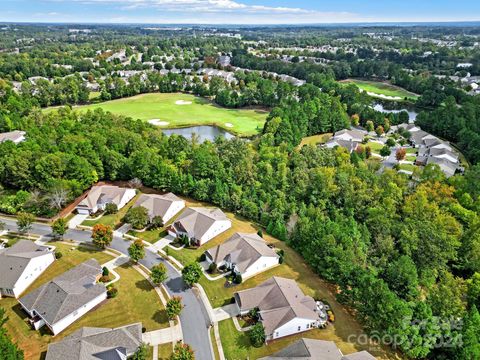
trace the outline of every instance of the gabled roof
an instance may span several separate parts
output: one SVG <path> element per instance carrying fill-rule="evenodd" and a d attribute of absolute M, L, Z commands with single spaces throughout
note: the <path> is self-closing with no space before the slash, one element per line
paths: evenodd
<path fill-rule="evenodd" d="M 189 237 L 194 237 L 199 240 L 211 227 L 216 221 L 228 220 L 225 214 L 219 209 L 215 208 L 192 207 L 186 209 L 174 223 L 174 227 L 179 230 L 187 233 Z"/>
<path fill-rule="evenodd" d="M 235 264 L 238 270 L 243 273 L 254 263 L 260 258 L 264 256 L 269 257 L 279 257 L 274 250 L 268 247 L 263 238 L 256 234 L 236 233 L 222 244 L 214 247 L 208 250 L 207 251 L 215 263 L 219 263 L 225 260 L 233 264 Z"/>
<path fill-rule="evenodd" d="M 0 143 L 9 140 L 14 142 L 19 140 L 23 138 L 25 136 L 26 132 L 24 131 L 15 130 L 10 132 L 0 133 Z"/>
<path fill-rule="evenodd" d="M 278 277 L 273 277 L 254 288 L 235 293 L 236 300 L 241 310 L 245 311 L 255 308 L 259 308 L 262 321 L 267 334 L 271 334 L 274 330 L 295 318 L 311 319 L 313 321 L 318 321 L 319 315 L 315 312 L 316 306 L 314 299 L 309 296 L 305 296 L 294 280 Z"/>
<path fill-rule="evenodd" d="M 429 157 L 427 161 L 427 164 L 433 163 L 439 165 L 440 169 L 445 173 L 447 177 L 453 176 L 458 168 L 458 164 L 452 162 L 448 160 L 443 158 L 433 157 Z"/>
<path fill-rule="evenodd" d="M 102 185 L 92 187 L 87 196 L 80 202 L 78 206 L 82 207 L 93 208 L 100 202 L 105 203 L 114 203 L 118 205 L 125 193 L 129 189 L 125 188 L 121 188 L 117 186 Z"/>
<path fill-rule="evenodd" d="M 95 328 L 85 327 L 75 332 L 61 341 L 49 345 L 46 360 L 104 360 L 125 359 L 127 355 L 134 353 L 138 348 L 142 341 L 142 327 L 141 323 L 137 323 L 126 326 L 112 329 L 106 328 Z"/>
<path fill-rule="evenodd" d="M 316 340 L 304 338 L 302 338 L 276 353 L 270 356 L 259 359 L 260 360 L 282 360 L 291 359 L 320 360 L 342 360 L 342 354 L 333 341 Z"/>
<path fill-rule="evenodd" d="M 95 259 L 90 259 L 57 277 L 18 300 L 29 311 L 35 310 L 48 324 L 52 325 L 80 308 L 106 291 L 105 284 L 96 283 L 96 278 L 101 275 L 102 271 L 101 267 Z"/>
<path fill-rule="evenodd" d="M 133 207 L 137 207 L 141 206 L 146 208 L 148 211 L 149 217 L 152 218 L 159 216 L 163 218 L 173 203 L 179 201 L 184 201 L 172 193 L 168 193 L 163 195 L 151 194 L 142 194 L 135 203 Z"/>
<path fill-rule="evenodd" d="M 29 240 L 20 240 L 10 248 L 0 249 L 0 288 L 13 288 L 22 275 L 28 265 L 33 258 L 43 256 L 49 252 L 49 248 L 44 246 L 40 246 Z"/>

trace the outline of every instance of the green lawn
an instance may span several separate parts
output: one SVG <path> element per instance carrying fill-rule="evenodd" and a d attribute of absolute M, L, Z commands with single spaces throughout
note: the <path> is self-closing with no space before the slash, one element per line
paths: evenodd
<path fill-rule="evenodd" d="M 158 359 L 161 360 L 166 360 L 170 359 L 170 358 L 173 353 L 173 345 L 172 343 L 168 343 L 166 344 L 162 344 L 158 346 Z M 147 359 L 151 359 L 151 355 L 150 357 L 147 357 Z"/>
<path fill-rule="evenodd" d="M 407 155 L 405 159 L 405 160 L 415 162 L 416 158 L 416 156 L 414 155 Z"/>
<path fill-rule="evenodd" d="M 418 150 L 415 148 L 406 148 L 406 153 L 409 154 L 416 154 Z"/>
<path fill-rule="evenodd" d="M 163 237 L 167 235 L 167 233 L 164 226 L 163 228 L 154 229 L 141 232 L 139 232 L 132 230 L 128 232 L 128 234 L 139 238 L 152 244 L 156 242 Z"/>
<path fill-rule="evenodd" d="M 118 296 L 107 301 L 94 310 L 88 313 L 54 338 L 45 331 L 33 331 L 26 322 L 27 317 L 16 300 L 11 298 L 0 299 L 0 306 L 6 309 L 9 320 L 6 326 L 8 332 L 25 352 L 25 359 L 41 359 L 50 342 L 58 341 L 82 327 L 86 326 L 95 327 L 116 327 L 130 324 L 136 322 L 141 322 L 148 331 L 168 327 L 168 321 L 165 311 L 156 293 L 148 282 L 133 268 L 126 266 L 115 269 L 121 277 L 115 284 L 119 291 Z M 110 260 L 111 256 L 105 253 L 81 247 L 77 248 L 67 245 L 55 243 L 56 248 L 64 254 L 62 258 L 54 262 L 34 283 L 27 291 L 27 293 L 55 277 L 86 260 L 92 258 L 97 259 L 101 264 Z"/>
<path fill-rule="evenodd" d="M 260 110 L 250 109 L 230 109 L 219 107 L 206 99 L 187 94 L 175 93 L 149 93 L 121 99 L 100 103 L 76 107 L 76 109 L 83 111 L 99 108 L 115 113 L 147 121 L 153 119 L 157 119 L 163 122 L 169 122 L 162 127 L 171 128 L 184 127 L 194 125 L 216 125 L 230 132 L 243 136 L 250 136 L 258 134 L 263 128 L 268 112 Z M 177 105 L 177 101 L 191 102 L 191 104 Z"/>
<path fill-rule="evenodd" d="M 348 79 L 341 82 L 344 83 L 352 83 L 362 90 L 366 92 L 371 93 L 369 95 L 383 98 L 387 100 L 395 100 L 400 101 L 406 98 L 410 100 L 417 100 L 419 96 L 402 88 L 388 83 L 382 82 L 361 80 L 357 79 Z"/>
<path fill-rule="evenodd" d="M 413 172 L 415 168 L 415 166 L 411 164 L 400 164 L 399 166 L 400 170 L 410 171 Z"/>
<path fill-rule="evenodd" d="M 334 134 L 330 133 L 327 133 L 323 134 L 315 135 L 303 138 L 299 146 L 299 148 L 301 148 L 305 145 L 313 145 L 313 146 L 326 143 L 332 136 Z"/>
<path fill-rule="evenodd" d="M 380 151 L 384 146 L 383 144 L 376 142 L 370 141 L 364 146 L 366 146 L 370 147 L 373 152 L 377 153 L 381 152 Z"/>

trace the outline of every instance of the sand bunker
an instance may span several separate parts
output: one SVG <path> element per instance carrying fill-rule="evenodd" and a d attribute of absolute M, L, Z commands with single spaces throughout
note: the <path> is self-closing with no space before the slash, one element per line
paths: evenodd
<path fill-rule="evenodd" d="M 388 100 L 402 100 L 402 98 L 401 97 L 393 96 L 388 96 L 383 94 L 379 94 L 371 92 L 367 92 L 368 95 L 372 96 L 377 97 Z"/>
<path fill-rule="evenodd" d="M 149 122 L 149 123 L 153 125 L 160 126 L 165 126 L 169 125 L 169 122 L 165 121 L 161 121 L 160 119 L 152 119 L 147 121 Z"/>
<path fill-rule="evenodd" d="M 178 100 L 174 103 L 177 105 L 189 105 L 193 103 L 191 101 L 179 100 Z"/>
<path fill-rule="evenodd" d="M 225 126 L 229 128 L 232 128 L 234 125 L 230 123 L 225 123 Z"/>

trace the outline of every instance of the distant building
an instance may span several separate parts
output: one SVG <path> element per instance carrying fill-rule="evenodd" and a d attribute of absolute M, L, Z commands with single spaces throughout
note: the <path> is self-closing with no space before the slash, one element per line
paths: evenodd
<path fill-rule="evenodd" d="M 223 67 L 226 67 L 230 65 L 231 63 L 231 57 L 226 55 L 220 55 L 217 60 L 219 64 Z"/>
<path fill-rule="evenodd" d="M 102 302 L 107 299 L 107 289 L 103 283 L 97 283 L 102 274 L 102 268 L 96 260 L 92 259 L 81 264 L 57 277 L 33 291 L 18 300 L 23 309 L 27 312 L 30 317 L 30 322 L 36 330 L 46 325 L 55 336 Z"/>
<path fill-rule="evenodd" d="M 23 142 L 26 138 L 25 139 L 26 132 L 24 131 L 20 131 L 16 130 L 10 132 L 0 133 L 0 143 L 7 141 L 11 141 L 15 143 L 16 144 Z"/>
<path fill-rule="evenodd" d="M 46 360 L 122 360 L 129 358 L 140 348 L 142 341 L 142 323 L 138 323 L 112 329 L 106 328 L 83 327 L 59 342 L 49 344 L 46 356 Z"/>
<path fill-rule="evenodd" d="M 118 210 L 119 209 L 123 208 L 129 201 L 135 197 L 136 193 L 135 189 L 123 188 L 116 186 L 103 185 L 99 186 L 94 186 L 83 200 L 77 205 L 76 209 L 79 214 L 93 214 L 100 210 L 104 210 L 106 205 L 110 203 L 117 205 Z"/>
<path fill-rule="evenodd" d="M 55 260 L 54 252 L 49 248 L 44 246 L 40 246 L 29 240 L 20 240 L 11 247 L 0 249 L 0 299 L 5 296 L 18 298 Z"/>
<path fill-rule="evenodd" d="M 334 135 L 324 146 L 328 148 L 333 148 L 339 146 L 347 149 L 350 154 L 357 149 L 361 144 L 367 133 L 366 131 L 362 130 L 353 129 L 353 130 L 345 129 L 335 133 Z"/>

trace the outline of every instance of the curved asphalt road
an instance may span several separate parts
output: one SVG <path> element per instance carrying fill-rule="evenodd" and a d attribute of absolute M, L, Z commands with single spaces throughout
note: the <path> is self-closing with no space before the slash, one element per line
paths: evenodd
<path fill-rule="evenodd" d="M 209 334 L 209 329 L 210 321 L 206 310 L 201 300 L 196 295 L 192 289 L 186 287 L 179 272 L 169 263 L 155 253 L 146 248 L 145 251 L 145 258 L 139 262 L 148 268 L 161 262 L 166 265 L 168 272 L 168 280 L 164 283 L 170 295 L 181 296 L 184 308 L 180 316 L 184 342 L 192 346 L 195 352 L 195 358 L 199 360 L 213 360 L 212 349 Z M 69 229 L 64 237 L 79 242 L 91 242 L 91 231 Z M 128 256 L 128 248 L 131 242 L 122 238 L 115 236 L 110 247 Z M 49 225 L 38 223 L 33 223 L 30 233 L 47 237 L 51 237 L 51 229 Z M 16 221 L 8 218 L 1 218 L 0 220 L 6 224 L 7 230 L 17 231 Z"/>

